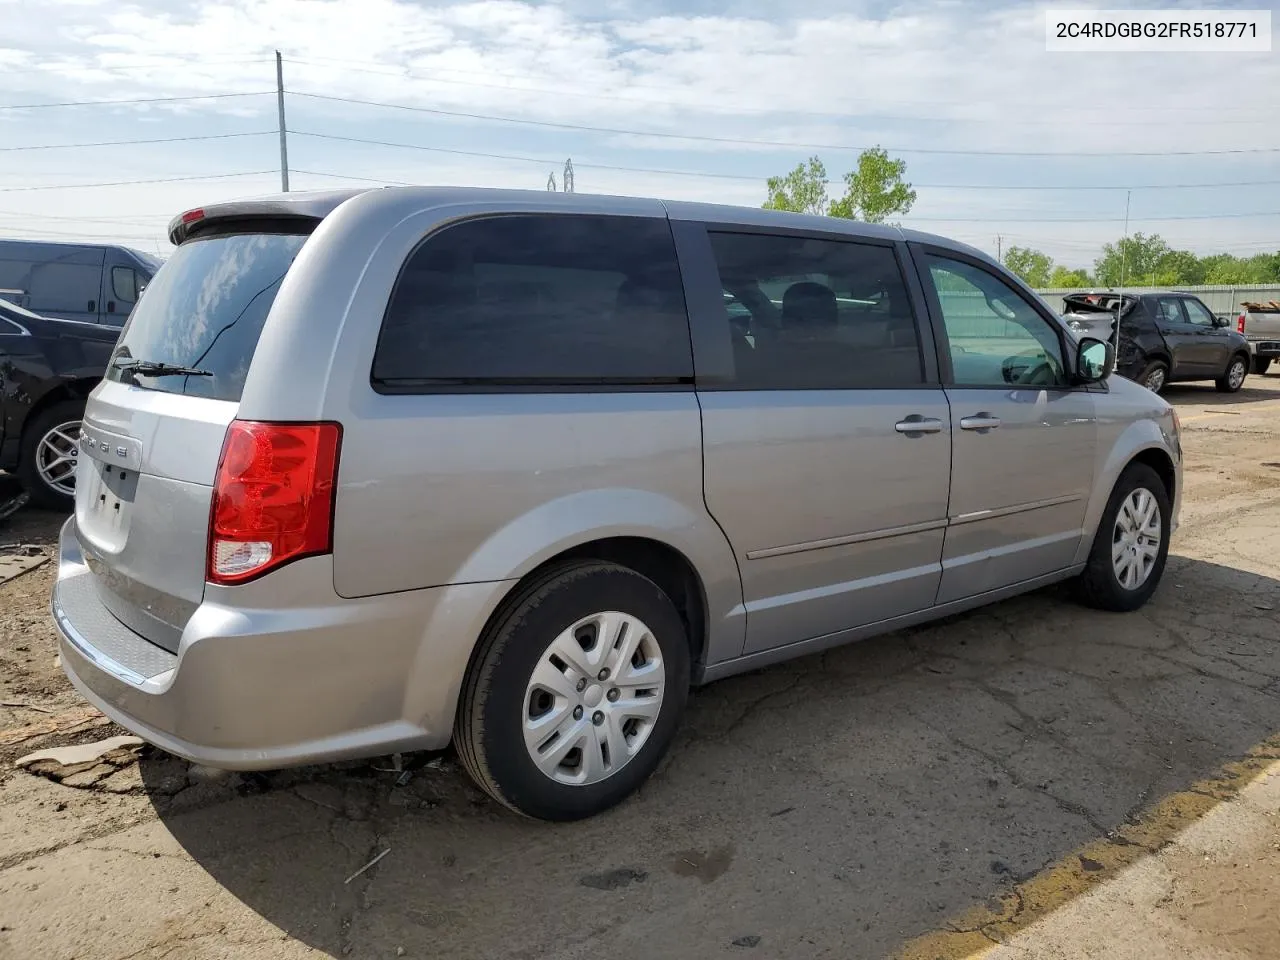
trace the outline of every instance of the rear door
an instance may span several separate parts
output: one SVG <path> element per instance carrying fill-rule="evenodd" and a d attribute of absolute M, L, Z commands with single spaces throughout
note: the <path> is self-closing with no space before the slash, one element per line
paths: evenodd
<path fill-rule="evenodd" d="M 741 571 L 747 620 L 747 653 L 836 633 L 930 607 L 939 582 L 951 458 L 950 415 L 930 360 L 932 345 L 901 263 L 906 249 L 886 239 L 769 232 L 733 225 L 707 227 L 689 222 L 676 224 L 686 281 L 715 284 L 715 290 L 689 292 L 704 435 L 704 481 L 707 506 L 729 537 Z"/>
<path fill-rule="evenodd" d="M 101 600 L 118 619 L 156 644 L 175 652 L 187 620 L 203 598 L 209 513 L 216 470 L 228 424 L 236 415 L 247 373 L 266 319 L 284 276 L 307 239 L 296 224 L 274 230 L 261 222 L 206 227 L 181 245 L 152 281 L 148 294 L 124 330 L 104 382 L 94 390 L 84 416 L 76 489 L 76 529 Z M 144 376 L 119 366 L 129 360 L 156 361 L 204 370 L 201 376 Z"/>
<path fill-rule="evenodd" d="M 952 479 L 938 603 L 952 602 L 1069 568 L 1080 544 L 1093 477 L 1097 429 L 1092 392 L 1068 384 L 1065 356 L 1071 341 L 1052 317 L 985 262 L 947 250 L 913 246 L 934 314 L 936 335 L 942 340 L 943 378 L 953 417 Z"/>
<path fill-rule="evenodd" d="M 1198 328 L 1189 322 L 1183 306 L 1183 298 L 1175 295 L 1166 295 L 1151 298 L 1157 327 L 1164 338 L 1172 357 L 1172 376 L 1182 379 L 1194 379 L 1205 374 L 1208 369 L 1199 351 L 1201 346 Z"/>
<path fill-rule="evenodd" d="M 25 281 L 21 286 L 28 292 L 27 308 L 43 316 L 93 323 L 99 322 L 101 281 L 104 252 L 102 248 L 49 245 L 44 257 L 26 262 Z"/>

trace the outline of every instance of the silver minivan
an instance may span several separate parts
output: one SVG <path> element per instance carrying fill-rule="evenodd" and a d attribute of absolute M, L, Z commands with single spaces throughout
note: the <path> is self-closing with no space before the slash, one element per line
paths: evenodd
<path fill-rule="evenodd" d="M 85 412 L 74 516 L 63 528 L 53 605 L 64 669 L 80 691 L 114 720 L 167 751 L 216 768 L 260 769 L 447 746 L 451 741 L 482 788 L 518 812 L 545 819 L 583 818 L 622 800 L 648 776 L 671 745 L 690 687 L 1072 578 L 1086 603 L 1120 612 L 1142 606 L 1160 581 L 1181 495 L 1178 420 L 1163 399 L 1111 373 L 1110 345 L 1072 337 L 1051 308 L 986 254 L 912 230 L 751 209 L 582 195 L 447 188 L 391 188 L 275 197 L 191 209 L 170 226 L 176 249 L 141 299 Z"/>

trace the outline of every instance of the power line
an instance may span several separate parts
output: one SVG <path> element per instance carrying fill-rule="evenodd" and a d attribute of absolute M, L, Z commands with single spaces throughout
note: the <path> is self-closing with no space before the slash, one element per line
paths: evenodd
<path fill-rule="evenodd" d="M 766 114 L 770 113 L 901 122 L 922 122 L 968 124 L 1008 124 L 1007 117 L 978 118 L 962 118 L 912 115 L 905 116 L 877 113 L 849 114 L 831 110 L 808 110 L 786 107 L 732 108 L 689 101 L 660 100 L 608 94 L 593 94 L 567 88 L 516 86 L 455 79 L 431 74 L 421 74 L 363 67 L 347 67 L 356 72 L 402 79 L 498 90 L 508 93 L 523 93 L 573 97 L 598 101 L 635 104 L 641 106 L 658 106 L 725 114 Z M 1168 120 L 1132 121 L 1111 119 L 1089 120 L 1075 120 L 1020 118 L 1018 124 L 1082 127 L 1107 126 L 1168 126 Z M 1178 126 L 1204 126 L 1224 124 L 1243 124 L 1262 125 L 1271 122 L 1263 117 L 1245 119 L 1181 120 Z M 325 65 L 312 60 L 285 58 L 283 62 L 324 69 Z"/>
<path fill-rule="evenodd" d="M 678 140 L 758 146 L 846 151 L 860 151 L 867 148 L 861 146 L 736 138 L 625 129 L 463 112 L 289 90 L 289 95 L 324 101 L 387 108 L 439 116 L 587 132 Z M 1101 152 L 957 150 L 938 148 L 883 147 L 887 151 L 897 154 L 1020 157 L 1156 157 L 1280 153 L 1280 148 L 1241 148 L 1187 151 L 1123 151 Z"/>
<path fill-rule="evenodd" d="M 914 217 L 904 218 L 904 225 L 909 226 L 915 223 L 937 222 L 942 223 L 970 223 L 997 224 L 1021 222 L 1026 223 L 1113 223 L 1124 222 L 1126 218 L 1105 217 L 1071 218 L 1038 217 L 1034 218 L 1007 218 L 990 216 L 981 218 L 945 217 Z M 1138 223 L 1176 221 L 1202 221 L 1280 216 L 1280 210 L 1270 211 L 1236 213 L 1209 215 L 1187 215 L 1148 217 L 1129 217 L 1129 222 Z"/>
<path fill-rule="evenodd" d="M 105 182 L 43 185 L 19 187 L 0 187 L 0 192 L 22 192 L 67 189 L 107 187 L 190 181 L 202 181 L 263 175 L 268 174 L 276 174 L 277 170 L 261 170 L 232 173 L 129 180 Z"/>
<path fill-rule="evenodd" d="M 887 103 L 920 106 L 973 106 L 973 100 L 893 99 L 882 97 L 845 97 L 837 98 L 843 102 L 873 103 L 878 104 Z M 1144 112 L 1158 112 L 1173 113 L 1183 116 L 1189 112 L 1212 113 L 1215 117 L 1221 114 L 1223 107 L 1193 107 L 1154 105 L 1128 105 L 1118 108 Z M 485 70 L 469 70 L 452 67 L 435 67 L 440 72 L 487 78 L 498 77 L 525 81 L 542 79 L 528 74 L 503 73 Z M 307 60 L 350 66 L 385 67 L 385 62 L 381 62 L 336 58 L 313 55 Z M 688 88 L 681 85 L 644 85 L 631 83 L 632 77 L 624 77 L 630 89 L 683 92 Z M 1019 106 L 1043 112 L 1047 105 L 1041 101 L 1002 101 L 1002 107 Z M 1113 114 L 1117 108 L 1109 104 L 1105 108 Z M 387 75 L 403 76 L 403 73 L 391 74 Z"/>
<path fill-rule="evenodd" d="M 84 101 L 74 101 L 10 105 L 0 105 L 0 111 L 10 111 L 68 107 L 147 104 L 242 98 L 275 94 L 273 90 L 236 93 L 210 94 L 127 99 Z"/>
<path fill-rule="evenodd" d="M 1021 190 L 1041 191 L 1058 190 L 1157 190 L 1280 185 L 1280 180 L 1260 180 L 1214 183 L 1161 184 L 1135 185 L 1107 185 L 1101 186 L 1079 185 L 959 184 L 944 184 L 912 183 L 913 187 L 928 189 Z M 543 165 L 560 162 L 553 159 L 447 148 L 400 142 L 313 132 L 290 129 L 289 133 L 295 136 L 481 158 L 534 163 Z M 719 172 L 625 166 L 575 161 L 575 167 L 638 173 L 755 182 L 763 183 L 767 176 L 723 173 Z M 840 182 L 828 179 L 827 184 Z"/>
<path fill-rule="evenodd" d="M 245 132 L 201 135 L 149 139 L 141 139 L 62 144 L 8 146 L 0 147 L 0 152 L 6 152 L 87 148 L 111 146 L 144 145 L 254 137 L 274 134 L 276 131 Z"/>
<path fill-rule="evenodd" d="M 381 185 L 400 186 L 410 186 L 415 185 L 408 182 L 382 179 L 351 175 L 301 169 L 292 167 L 290 172 L 306 175 L 369 183 Z"/>

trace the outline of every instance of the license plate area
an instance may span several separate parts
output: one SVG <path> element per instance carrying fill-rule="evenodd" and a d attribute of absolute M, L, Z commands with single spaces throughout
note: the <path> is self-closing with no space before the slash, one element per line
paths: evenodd
<path fill-rule="evenodd" d="M 83 479 L 83 492 L 78 491 L 81 498 L 79 525 L 100 546 L 111 553 L 120 551 L 128 539 L 129 527 L 138 484 L 138 472 L 134 469 L 89 459 L 83 462 L 77 484 Z"/>

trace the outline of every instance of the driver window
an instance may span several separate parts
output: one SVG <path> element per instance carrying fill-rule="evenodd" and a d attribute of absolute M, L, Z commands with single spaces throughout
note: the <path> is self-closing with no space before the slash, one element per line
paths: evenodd
<path fill-rule="evenodd" d="M 997 276 L 967 263 L 938 256 L 928 256 L 930 274 L 939 300 L 950 347 L 954 385 L 1003 387 L 1012 384 L 1041 387 L 1066 385 L 1067 381 L 1060 337 L 1055 329 L 1021 295 Z"/>
<path fill-rule="evenodd" d="M 1206 327 L 1215 327 L 1213 315 L 1198 301 L 1191 299 L 1184 299 L 1182 303 L 1187 315 L 1188 321 L 1193 324 Z"/>

